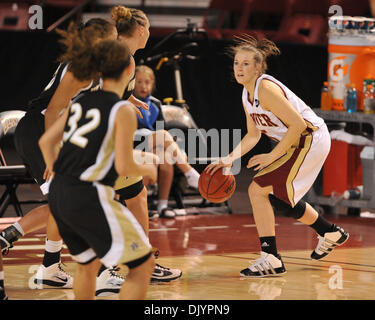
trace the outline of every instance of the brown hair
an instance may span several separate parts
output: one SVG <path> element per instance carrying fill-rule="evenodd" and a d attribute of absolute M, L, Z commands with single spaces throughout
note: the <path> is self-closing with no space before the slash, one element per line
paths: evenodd
<path fill-rule="evenodd" d="M 132 8 L 128 8 L 124 6 L 114 6 L 111 11 L 111 17 L 115 22 L 117 30 L 119 35 L 123 35 L 128 37 L 132 36 L 135 29 L 138 25 L 142 26 L 146 25 L 147 18 L 145 14 L 142 10 Z"/>
<path fill-rule="evenodd" d="M 235 36 L 235 43 L 229 50 L 230 54 L 234 57 L 240 50 L 244 50 L 249 51 L 254 53 L 254 58 L 255 62 L 261 64 L 262 68 L 262 74 L 267 70 L 267 65 L 266 60 L 269 56 L 274 55 L 278 55 L 281 53 L 279 49 L 274 42 L 267 39 L 257 39 L 251 36 L 246 34 L 242 34 L 241 36 Z"/>
<path fill-rule="evenodd" d="M 59 57 L 59 61 L 63 63 L 69 63 L 69 71 L 71 71 L 77 79 L 82 81 L 92 79 L 96 77 L 96 71 L 91 68 L 92 50 L 98 40 L 104 39 L 109 36 L 116 26 L 107 21 L 102 19 L 95 19 L 95 21 L 89 21 L 86 25 L 81 28 L 77 26 L 74 22 L 71 22 L 67 30 L 57 30 L 58 34 L 62 35 L 62 39 L 58 41 L 65 46 L 65 52 Z"/>
<path fill-rule="evenodd" d="M 129 48 L 123 43 L 117 40 L 104 40 L 95 45 L 93 52 L 93 59 L 92 68 L 96 70 L 101 76 L 104 79 L 110 78 L 111 79 L 118 79 L 121 75 L 125 68 L 126 68 L 131 64 L 132 58 Z"/>

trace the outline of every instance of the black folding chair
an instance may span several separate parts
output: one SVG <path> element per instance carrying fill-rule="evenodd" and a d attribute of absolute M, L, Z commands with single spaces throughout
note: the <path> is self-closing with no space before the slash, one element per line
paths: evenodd
<path fill-rule="evenodd" d="M 17 216 L 23 216 L 21 205 L 23 204 L 46 203 L 46 200 L 34 200 L 20 201 L 16 192 L 19 185 L 24 184 L 36 184 L 35 180 L 31 177 L 23 162 L 16 152 L 14 145 L 14 137 L 15 129 L 20 119 L 24 116 L 25 112 L 18 110 L 11 110 L 11 111 L 0 112 L 0 185 L 6 187 L 0 198 L 0 217 L 2 217 L 10 205 L 13 205 Z"/>

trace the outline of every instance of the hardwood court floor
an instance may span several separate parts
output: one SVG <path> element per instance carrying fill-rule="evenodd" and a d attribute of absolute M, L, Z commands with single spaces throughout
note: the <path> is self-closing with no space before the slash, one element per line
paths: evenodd
<path fill-rule="evenodd" d="M 288 272 L 283 276 L 271 278 L 251 279 L 240 278 L 239 271 L 248 266 L 248 261 L 259 258 L 259 244 L 253 216 L 244 214 L 210 214 L 178 217 L 174 219 L 158 219 L 150 220 L 150 242 L 160 249 L 160 256 L 157 262 L 163 266 L 183 269 L 183 277 L 171 283 L 151 285 L 147 295 L 148 300 L 327 300 L 375 300 L 375 220 L 370 218 L 339 216 L 326 216 L 330 221 L 340 225 L 351 234 L 349 240 L 322 261 L 311 261 L 310 254 L 317 243 L 316 234 L 309 228 L 288 218 L 276 217 L 278 241 L 278 248 Z M 73 290 L 53 289 L 33 290 L 32 278 L 43 256 L 45 231 L 41 230 L 20 240 L 4 259 L 4 265 L 6 290 L 10 300 L 31 300 L 35 299 L 48 300 L 74 299 Z M 75 265 L 71 258 L 67 249 L 63 249 L 63 260 L 69 272 L 74 273 Z M 0 221 L 0 230 L 16 219 L 3 217 Z M 99 298 L 112 300 L 117 298 L 117 294 Z M 125 268 L 121 271 L 126 274 Z"/>

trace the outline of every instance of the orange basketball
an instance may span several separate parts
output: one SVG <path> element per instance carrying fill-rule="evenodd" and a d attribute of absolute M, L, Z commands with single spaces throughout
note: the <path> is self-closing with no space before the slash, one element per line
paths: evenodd
<path fill-rule="evenodd" d="M 236 186 L 236 182 L 235 178 L 233 174 L 223 175 L 223 169 L 218 169 L 212 176 L 204 171 L 201 173 L 198 184 L 199 191 L 202 197 L 207 200 L 214 203 L 221 203 L 229 199 L 233 194 L 235 190 Z"/>

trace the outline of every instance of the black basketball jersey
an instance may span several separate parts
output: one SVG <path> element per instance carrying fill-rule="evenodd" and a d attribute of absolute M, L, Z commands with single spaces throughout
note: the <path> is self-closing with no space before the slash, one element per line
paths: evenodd
<path fill-rule="evenodd" d="M 135 81 L 136 75 L 135 70 L 133 76 L 131 79 L 128 85 L 125 89 L 122 99 L 124 100 L 128 100 L 129 98 L 133 93 L 135 86 Z M 133 56 L 132 59 L 134 60 Z"/>
<path fill-rule="evenodd" d="M 37 98 L 31 100 L 28 104 L 28 110 L 35 112 L 41 112 L 46 109 L 59 84 L 63 78 L 65 74 L 68 69 L 68 63 L 63 63 L 58 66 L 52 78 L 48 84 Z M 87 91 L 93 90 L 94 86 L 93 80 L 87 88 L 83 88 L 77 93 L 76 97 L 80 93 Z M 95 84 L 98 85 L 98 83 Z"/>
<path fill-rule="evenodd" d="M 60 175 L 73 177 L 83 181 L 98 182 L 107 185 L 113 186 L 118 175 L 114 167 L 114 122 L 118 108 L 129 102 L 121 100 L 115 93 L 106 91 L 99 90 L 80 95 L 72 103 L 67 121 L 65 126 L 63 138 L 63 145 L 54 166 L 54 171 Z"/>

